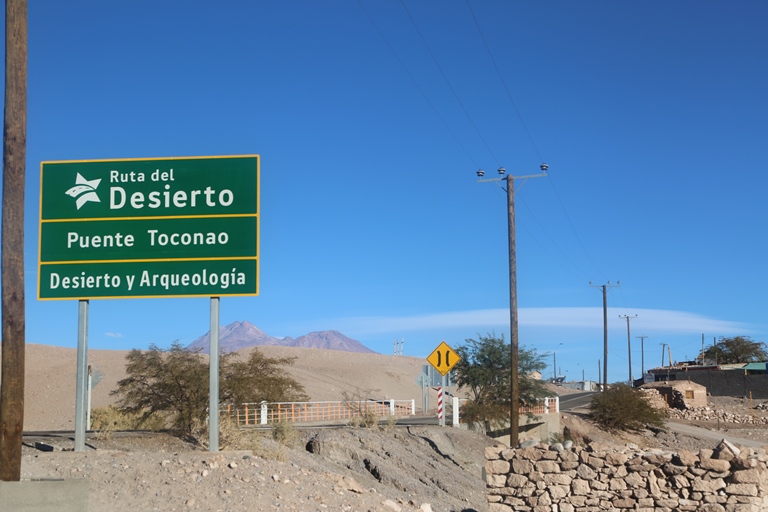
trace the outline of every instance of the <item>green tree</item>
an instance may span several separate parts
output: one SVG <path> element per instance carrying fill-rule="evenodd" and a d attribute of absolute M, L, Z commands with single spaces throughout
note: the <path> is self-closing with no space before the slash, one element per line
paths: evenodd
<path fill-rule="evenodd" d="M 457 384 L 469 392 L 470 400 L 463 407 L 463 417 L 470 422 L 483 422 L 487 431 L 503 426 L 509 418 L 510 412 L 511 387 L 510 380 L 511 368 L 510 345 L 505 343 L 503 335 L 498 337 L 492 332 L 485 336 L 478 335 L 478 339 L 465 339 L 466 343 L 455 350 L 461 358 L 454 368 Z M 533 372 L 542 371 L 546 366 L 541 355 L 536 350 L 520 347 L 518 351 L 518 380 L 520 405 L 536 403 L 548 393 L 542 381 L 532 377 Z"/>
<path fill-rule="evenodd" d="M 718 342 L 704 351 L 703 358 L 718 364 L 741 363 L 758 362 L 768 360 L 768 353 L 764 342 L 753 341 L 750 337 L 744 336 L 738 336 L 734 337 L 721 337 Z"/>
<path fill-rule="evenodd" d="M 127 354 L 126 377 L 118 382 L 118 388 L 111 393 L 119 397 L 118 405 L 122 411 L 131 414 L 141 414 L 146 418 L 156 414 L 167 417 L 172 427 L 183 433 L 190 433 L 197 422 L 204 422 L 208 415 L 209 393 L 209 367 L 207 361 L 198 353 L 185 350 L 179 343 L 174 342 L 169 350 L 163 350 L 152 344 L 148 351 L 132 350 Z M 265 357 L 258 349 L 254 349 L 247 361 L 241 361 L 236 353 L 228 353 L 220 355 L 220 401 L 238 403 L 268 401 L 297 401 L 306 399 L 303 388 L 300 384 L 285 373 L 283 366 L 293 363 L 293 358 L 276 359 Z"/>
<path fill-rule="evenodd" d="M 613 384 L 604 392 L 595 394 L 592 398 L 589 417 L 604 429 L 612 431 L 640 430 L 647 427 L 662 427 L 664 423 L 665 412 L 653 407 L 640 390 L 631 387 L 626 384 Z"/>

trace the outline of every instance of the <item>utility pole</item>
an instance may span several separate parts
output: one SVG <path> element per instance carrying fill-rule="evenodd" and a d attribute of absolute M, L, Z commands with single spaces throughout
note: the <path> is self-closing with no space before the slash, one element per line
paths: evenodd
<path fill-rule="evenodd" d="M 2 297 L 2 355 L 0 385 L 0 481 L 20 481 L 24 403 L 25 343 L 24 234 L 24 201 L 25 177 L 27 100 L 27 0 L 6 0 L 5 27 L 5 98 L 3 144 L 2 225 L 1 239 L 2 253 L 0 257 Z"/>
<path fill-rule="evenodd" d="M 630 319 L 637 318 L 637 314 L 632 317 L 628 315 L 619 315 L 620 318 L 626 318 L 627 324 L 627 329 L 628 351 L 629 376 L 629 383 L 630 387 L 633 387 L 632 362 L 631 357 L 631 348 L 630 325 Z"/>
<path fill-rule="evenodd" d="M 644 340 L 650 337 L 648 336 L 644 335 L 635 337 L 641 339 L 641 374 L 643 377 L 645 372 L 644 369 Z"/>
<path fill-rule="evenodd" d="M 667 345 L 666 343 L 662 343 L 660 344 L 662 347 L 662 355 L 661 366 L 663 369 L 664 365 L 664 355 L 665 349 Z M 671 364 L 671 361 L 670 362 Z"/>
<path fill-rule="evenodd" d="M 557 383 L 557 374 L 556 353 L 557 348 L 558 348 L 563 345 L 560 342 L 553 352 L 553 383 Z"/>
<path fill-rule="evenodd" d="M 602 360 L 598 359 L 598 386 L 602 391 L 601 374 L 601 361 Z"/>
<path fill-rule="evenodd" d="M 510 447 L 515 448 L 519 442 L 519 378 L 518 373 L 519 357 L 518 334 L 517 301 L 516 270 L 516 242 L 514 196 L 514 183 L 515 177 L 510 174 L 506 176 L 506 170 L 501 166 L 497 171 L 499 175 L 497 179 L 478 180 L 478 182 L 499 182 L 506 181 L 508 228 L 509 276 L 510 310 L 510 377 Z M 545 176 L 549 166 L 544 163 L 540 165 L 541 174 L 518 176 L 518 179 L 536 178 Z M 477 176 L 483 178 L 484 170 L 477 170 Z"/>
<path fill-rule="evenodd" d="M 589 281 L 590 287 L 602 289 L 603 305 L 603 317 L 604 351 L 603 362 L 604 360 L 603 369 L 603 392 L 607 389 L 608 356 L 608 330 L 607 307 L 607 289 L 621 285 L 619 280 L 615 285 L 611 285 L 610 281 L 603 285 L 598 286 Z"/>

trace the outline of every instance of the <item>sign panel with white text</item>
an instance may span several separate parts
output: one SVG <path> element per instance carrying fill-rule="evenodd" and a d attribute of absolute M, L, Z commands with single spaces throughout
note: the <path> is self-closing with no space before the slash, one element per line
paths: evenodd
<path fill-rule="evenodd" d="M 66 299 L 246 295 L 258 295 L 259 155 L 41 162 L 38 294 L 39 299 Z"/>

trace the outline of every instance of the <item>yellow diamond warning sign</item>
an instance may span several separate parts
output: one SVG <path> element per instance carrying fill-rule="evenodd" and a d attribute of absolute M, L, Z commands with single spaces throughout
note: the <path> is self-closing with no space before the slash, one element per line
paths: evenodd
<path fill-rule="evenodd" d="M 427 361 L 442 375 L 446 375 L 458 362 L 461 359 L 457 353 L 448 345 L 444 341 L 427 357 Z"/>

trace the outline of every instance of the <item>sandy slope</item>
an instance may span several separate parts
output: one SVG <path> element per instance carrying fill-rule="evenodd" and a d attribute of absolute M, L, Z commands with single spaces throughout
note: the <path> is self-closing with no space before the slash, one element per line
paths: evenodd
<path fill-rule="evenodd" d="M 317 349 L 286 347 L 259 347 L 269 357 L 296 357 L 295 363 L 287 369 L 306 389 L 307 394 L 315 401 L 342 400 L 345 394 L 351 397 L 409 399 L 415 400 L 417 410 L 421 408 L 421 387 L 415 383 L 425 360 L 411 357 L 356 353 Z M 49 430 L 70 430 L 74 428 L 77 349 L 27 343 L 26 350 L 25 414 L 24 431 Z M 92 407 L 102 407 L 114 402 L 109 393 L 116 388 L 116 383 L 125 376 L 124 368 L 126 351 L 89 350 L 89 363 L 104 374 L 102 381 L 93 388 Z M 430 404 L 436 406 L 436 397 L 433 392 Z"/>

